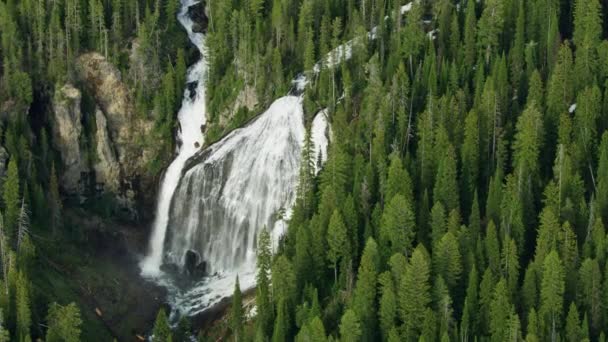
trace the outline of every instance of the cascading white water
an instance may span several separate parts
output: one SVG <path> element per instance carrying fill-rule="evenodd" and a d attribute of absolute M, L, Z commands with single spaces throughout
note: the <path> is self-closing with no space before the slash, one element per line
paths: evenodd
<path fill-rule="evenodd" d="M 176 188 L 180 180 L 183 168 L 187 160 L 195 154 L 204 141 L 204 137 L 202 133 L 202 127 L 206 122 L 205 81 L 207 70 L 207 66 L 204 34 L 192 31 L 194 24 L 188 15 L 188 9 L 199 2 L 199 0 L 181 0 L 181 9 L 178 15 L 178 19 L 187 32 L 190 40 L 198 49 L 201 55 L 200 60 L 188 70 L 187 80 L 188 84 L 196 84 L 195 90 L 186 88 L 181 108 L 178 114 L 179 127 L 178 140 L 182 144 L 178 148 L 178 154 L 165 173 L 159 194 L 155 220 L 147 257 L 141 263 L 142 274 L 146 276 L 159 276 L 162 262 L 165 236 L 170 213 L 171 201 Z"/>
<path fill-rule="evenodd" d="M 196 251 L 207 265 L 207 272 L 212 274 L 229 272 L 245 263 L 254 263 L 256 238 L 261 229 L 265 226 L 272 230 L 280 209 L 290 207 L 294 199 L 300 164 L 301 148 L 305 130 L 303 122 L 301 99 L 293 95 L 276 100 L 265 113 L 246 127 L 234 131 L 224 139 L 213 145 L 195 158 L 196 164 L 186 171 L 174 196 L 169 225 L 171 229 L 167 235 L 167 262 L 183 266 L 187 250 Z"/>

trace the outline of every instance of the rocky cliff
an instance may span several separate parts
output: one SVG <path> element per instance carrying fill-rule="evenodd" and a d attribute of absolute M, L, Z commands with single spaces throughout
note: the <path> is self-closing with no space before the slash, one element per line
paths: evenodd
<path fill-rule="evenodd" d="M 81 106 L 82 92 L 70 84 L 66 84 L 61 89 L 57 89 L 53 101 L 53 109 L 54 117 L 52 130 L 54 147 L 61 153 L 63 164 L 63 172 L 61 178 L 61 183 L 65 191 L 72 193 L 79 192 L 79 184 L 82 178 L 82 173 L 87 171 L 87 167 L 85 157 L 81 147 L 81 141 L 83 138 L 83 131 Z"/>
<path fill-rule="evenodd" d="M 153 196 L 142 192 L 141 189 L 151 189 L 154 175 L 147 174 L 146 168 L 154 152 L 143 143 L 153 126 L 153 120 L 137 116 L 134 109 L 133 98 L 118 69 L 98 53 L 87 53 L 78 58 L 76 67 L 78 82 L 78 88 L 68 83 L 56 91 L 53 100 L 53 139 L 55 149 L 61 154 L 62 168 L 61 186 L 65 193 L 82 195 L 87 186 L 96 193 L 112 193 L 123 208 L 134 210 L 138 195 Z M 91 96 L 94 108 L 86 109 L 81 105 L 83 94 Z M 94 123 L 88 132 L 83 125 L 85 121 Z"/>

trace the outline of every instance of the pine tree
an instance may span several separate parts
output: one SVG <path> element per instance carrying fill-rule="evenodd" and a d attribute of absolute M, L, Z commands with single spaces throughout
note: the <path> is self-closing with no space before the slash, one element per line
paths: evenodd
<path fill-rule="evenodd" d="M 492 54 L 496 52 L 499 47 L 499 36 L 503 29 L 504 21 L 504 3 L 500 0 L 489 0 L 484 3 L 485 6 L 478 24 L 478 46 L 484 53 L 486 64 L 489 64 L 489 61 Z"/>
<path fill-rule="evenodd" d="M 461 151 L 461 187 L 462 199 L 464 208 L 469 208 L 472 204 L 474 191 L 478 187 L 479 173 L 479 122 L 477 112 L 473 109 L 468 114 L 465 121 L 465 125 L 464 140 Z"/>
<path fill-rule="evenodd" d="M 76 342 L 80 341 L 81 329 L 82 321 L 79 309 L 78 308 L 75 303 L 71 303 L 65 306 L 62 306 L 56 303 L 52 303 L 49 308 L 47 319 L 48 329 L 46 335 L 46 341 L 51 342 L 58 342 L 62 341 L 69 342 Z"/>
<path fill-rule="evenodd" d="M 412 7 L 407 16 L 406 25 L 402 31 L 403 42 L 402 44 L 403 54 L 409 62 L 409 66 L 410 76 L 413 75 L 414 69 L 414 58 L 417 57 L 424 45 L 425 34 L 422 25 L 423 8 L 422 4 L 412 3 Z"/>
<path fill-rule="evenodd" d="M 257 249 L 257 270 L 256 281 L 257 285 L 256 298 L 256 304 L 258 312 L 257 319 L 257 332 L 263 336 L 269 336 L 272 327 L 273 315 L 270 290 L 270 283 L 271 259 L 272 257 L 270 236 L 268 231 L 265 227 L 259 234 Z"/>
<path fill-rule="evenodd" d="M 575 151 L 574 156 L 576 156 L 577 164 L 586 174 L 591 168 L 592 162 L 596 154 L 595 150 L 598 140 L 597 121 L 601 112 L 601 94 L 600 89 L 596 86 L 591 87 L 587 87 L 578 94 L 576 113 L 574 117 L 573 133 L 575 144 Z"/>
<path fill-rule="evenodd" d="M 380 292 L 379 308 L 378 313 L 382 338 L 387 339 L 390 334 L 390 331 L 396 326 L 397 310 L 397 301 L 392 276 L 390 272 L 385 272 L 380 275 L 378 280 Z"/>
<path fill-rule="evenodd" d="M 356 313 L 352 310 L 348 309 L 342 317 L 339 328 L 340 330 L 341 341 L 345 342 L 356 341 L 360 340 L 362 333 L 358 319 Z"/>
<path fill-rule="evenodd" d="M 356 313 L 360 320 L 363 341 L 373 341 L 376 324 L 376 301 L 377 277 L 379 265 L 379 258 L 377 244 L 371 237 L 367 242 L 363 252 L 359 268 L 358 275 L 351 306 L 354 312 Z"/>
<path fill-rule="evenodd" d="M 575 72 L 575 82 L 577 89 L 581 89 L 595 81 L 598 69 L 597 46 L 599 46 L 602 31 L 601 6 L 598 0 L 577 0 L 574 4 L 574 27 L 573 40 L 576 46 L 576 56 L 574 68 Z"/>
<path fill-rule="evenodd" d="M 508 291 L 511 298 L 514 298 L 517 290 L 519 275 L 519 257 L 515 240 L 511 238 L 511 239 L 506 240 L 503 247 L 501 259 L 502 259 L 502 272 L 507 284 Z"/>
<path fill-rule="evenodd" d="M 597 171 L 597 190 L 595 194 L 596 200 L 598 206 L 598 210 L 604 222 L 608 223 L 608 132 L 605 132 L 602 137 L 602 141 L 599 150 L 599 163 Z"/>
<path fill-rule="evenodd" d="M 540 298 L 540 314 L 543 319 L 545 330 L 546 332 L 544 336 L 552 341 L 556 341 L 559 327 L 563 310 L 563 296 L 565 288 L 564 279 L 564 271 L 562 263 L 556 251 L 552 251 L 547 256 L 544 262 Z"/>
<path fill-rule="evenodd" d="M 468 283 L 460 327 L 461 337 L 465 340 L 469 340 L 469 337 L 472 337 L 479 333 L 479 322 L 478 318 L 479 312 L 478 283 L 478 273 L 474 264 L 473 267 L 468 277 Z"/>
<path fill-rule="evenodd" d="M 278 342 L 285 341 L 287 336 L 288 324 L 287 311 L 286 304 L 284 299 L 279 299 L 277 306 L 277 313 L 276 318 L 274 322 L 274 328 L 272 336 L 272 342 Z"/>
<path fill-rule="evenodd" d="M 410 260 L 410 264 L 401 282 L 399 292 L 399 307 L 400 316 L 404 324 L 404 331 L 405 337 L 409 340 L 415 338 L 421 334 L 423 329 L 422 325 L 425 319 L 425 311 L 431 302 L 430 287 L 430 267 L 427 253 L 423 246 L 419 245 L 414 251 Z"/>
<path fill-rule="evenodd" d="M 449 146 L 447 152 L 440 161 L 439 164 L 436 181 L 433 193 L 435 200 L 442 203 L 448 212 L 455 209 L 459 210 L 460 207 L 459 202 L 459 191 L 457 177 L 457 169 L 455 155 L 453 147 Z"/>
<path fill-rule="evenodd" d="M 548 133 L 549 131 L 553 137 L 557 134 L 557 129 L 559 122 L 560 115 L 566 112 L 572 103 L 574 98 L 573 76 L 573 61 L 572 52 L 568 43 L 563 43 L 559 50 L 556 64 L 550 77 L 547 87 L 547 115 L 546 120 Z"/>
<path fill-rule="evenodd" d="M 513 41 L 512 47 L 509 54 L 510 66 L 510 73 L 512 85 L 515 94 L 521 102 L 524 92 L 523 85 L 524 87 L 525 53 L 525 22 L 526 14 L 525 1 L 519 0 L 516 23 L 515 34 Z"/>
<path fill-rule="evenodd" d="M 391 200 L 383 212 L 380 231 L 381 250 L 386 260 L 389 255 L 396 253 L 403 253 L 407 255 L 411 248 L 414 239 L 415 229 L 415 218 L 411 207 L 403 195 L 397 193 Z"/>
<path fill-rule="evenodd" d="M 575 303 L 571 303 L 569 309 L 566 321 L 566 327 L 565 336 L 567 341 L 574 342 L 580 341 L 582 338 L 580 328 L 580 322 L 579 313 Z"/>
<path fill-rule="evenodd" d="M 271 274 L 272 280 L 271 282 L 272 286 L 272 299 L 277 303 L 283 300 L 288 313 L 294 304 L 296 297 L 296 278 L 292 264 L 288 258 L 284 255 L 280 255 L 273 261 Z"/>
<path fill-rule="evenodd" d="M 242 305 L 242 297 L 238 275 L 235 282 L 235 288 L 233 293 L 232 302 L 232 308 L 230 322 L 230 327 L 232 331 L 232 335 L 234 336 L 234 341 L 238 342 L 244 339 L 243 330 L 244 315 Z"/>
<path fill-rule="evenodd" d="M 413 188 L 410 176 L 407 170 L 403 167 L 401 159 L 394 153 L 391 157 L 391 162 L 389 167 L 387 180 L 385 188 L 385 199 L 388 204 L 395 195 L 399 194 L 403 196 L 409 205 L 409 206 L 413 208 L 414 199 L 413 192 Z"/>
<path fill-rule="evenodd" d="M 437 252 L 433 256 L 435 274 L 440 275 L 445 281 L 452 291 L 458 283 L 462 272 L 462 262 L 457 239 L 451 232 L 447 232 L 433 249 Z"/>
<path fill-rule="evenodd" d="M 577 290 L 579 307 L 583 310 L 584 314 L 590 316 L 591 326 L 594 332 L 597 332 L 601 327 L 602 310 L 601 307 L 602 302 L 601 297 L 601 271 L 597 260 L 586 258 L 581 264 L 579 271 L 579 277 Z"/>
<path fill-rule="evenodd" d="M 164 309 L 161 309 L 157 315 L 153 331 L 154 341 L 163 342 L 172 342 L 172 334 L 170 326 Z"/>
<path fill-rule="evenodd" d="M 24 272 L 19 272 L 16 287 L 16 312 L 17 334 L 19 341 L 26 341 L 30 340 L 30 330 L 32 322 L 30 304 L 29 283 Z"/>
<path fill-rule="evenodd" d="M 476 58 L 476 52 L 477 26 L 477 20 L 476 13 L 475 9 L 476 1 L 472 0 L 468 0 L 466 4 L 466 13 L 464 33 L 464 58 L 463 65 L 474 65 Z"/>
<path fill-rule="evenodd" d="M 10 243 L 15 244 L 16 233 L 21 201 L 20 200 L 20 183 L 18 169 L 16 160 L 13 157 L 9 162 L 7 175 L 4 182 L 3 191 L 3 198 L 5 210 L 5 230 Z"/>
<path fill-rule="evenodd" d="M 435 246 L 447 231 L 447 223 L 445 210 L 443 204 L 437 201 L 431 210 L 431 236 L 432 246 Z"/>
<path fill-rule="evenodd" d="M 519 179 L 519 183 L 524 182 L 529 190 L 532 187 L 539 176 L 540 169 L 539 158 L 542 145 L 544 132 L 543 130 L 542 117 L 536 106 L 530 106 L 522 113 L 517 122 L 515 140 L 513 149 L 514 151 L 514 163 L 513 167 L 517 172 Z"/>
<path fill-rule="evenodd" d="M 504 324 L 507 322 L 515 315 L 513 307 L 509 299 L 505 280 L 501 279 L 496 285 L 490 307 L 490 323 L 491 341 L 504 341 L 509 340 L 510 330 L 508 324 Z"/>
<path fill-rule="evenodd" d="M 488 266 L 495 274 L 499 274 L 500 266 L 500 247 L 496 227 L 493 221 L 490 221 L 487 227 L 487 232 L 485 240 L 485 246 L 486 254 L 488 261 Z"/>
<path fill-rule="evenodd" d="M 338 262 L 349 258 L 350 251 L 346 227 L 344 223 L 341 215 L 338 210 L 335 209 L 331 217 L 327 231 L 327 242 L 329 249 L 327 255 L 328 260 L 334 270 L 334 282 L 337 283 L 337 278 Z"/>

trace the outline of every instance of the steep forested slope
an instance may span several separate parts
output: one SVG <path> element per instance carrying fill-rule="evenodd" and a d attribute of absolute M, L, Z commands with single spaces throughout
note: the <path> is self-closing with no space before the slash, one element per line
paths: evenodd
<path fill-rule="evenodd" d="M 314 177 L 313 162 L 318 156 L 305 148 L 298 197 L 287 235 L 278 246 L 271 246 L 267 235 L 259 238 L 257 316 L 245 325 L 237 295 L 229 328 L 236 339 L 321 341 L 328 340 L 358 341 L 463 340 L 604 340 L 608 316 L 606 252 L 608 137 L 608 45 L 605 22 L 606 6 L 598 1 L 418 1 L 402 18 L 400 9 L 405 1 L 274 1 L 211 2 L 209 45 L 212 55 L 212 106 L 220 108 L 234 86 L 255 88 L 262 103 L 283 94 L 298 71 L 311 69 L 339 44 L 354 39 L 352 57 L 335 67 L 322 62 L 319 74 L 310 73 L 305 95 L 307 119 L 321 109 L 329 108 L 333 134 L 328 160 L 319 177 Z"/>

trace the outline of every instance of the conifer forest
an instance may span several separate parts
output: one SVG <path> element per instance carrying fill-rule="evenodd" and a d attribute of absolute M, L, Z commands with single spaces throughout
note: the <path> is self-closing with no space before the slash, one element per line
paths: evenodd
<path fill-rule="evenodd" d="M 377 341 L 606 342 L 608 335 L 608 0 L 0 0 L 0 341 L 145 341 L 366 342 Z"/>

